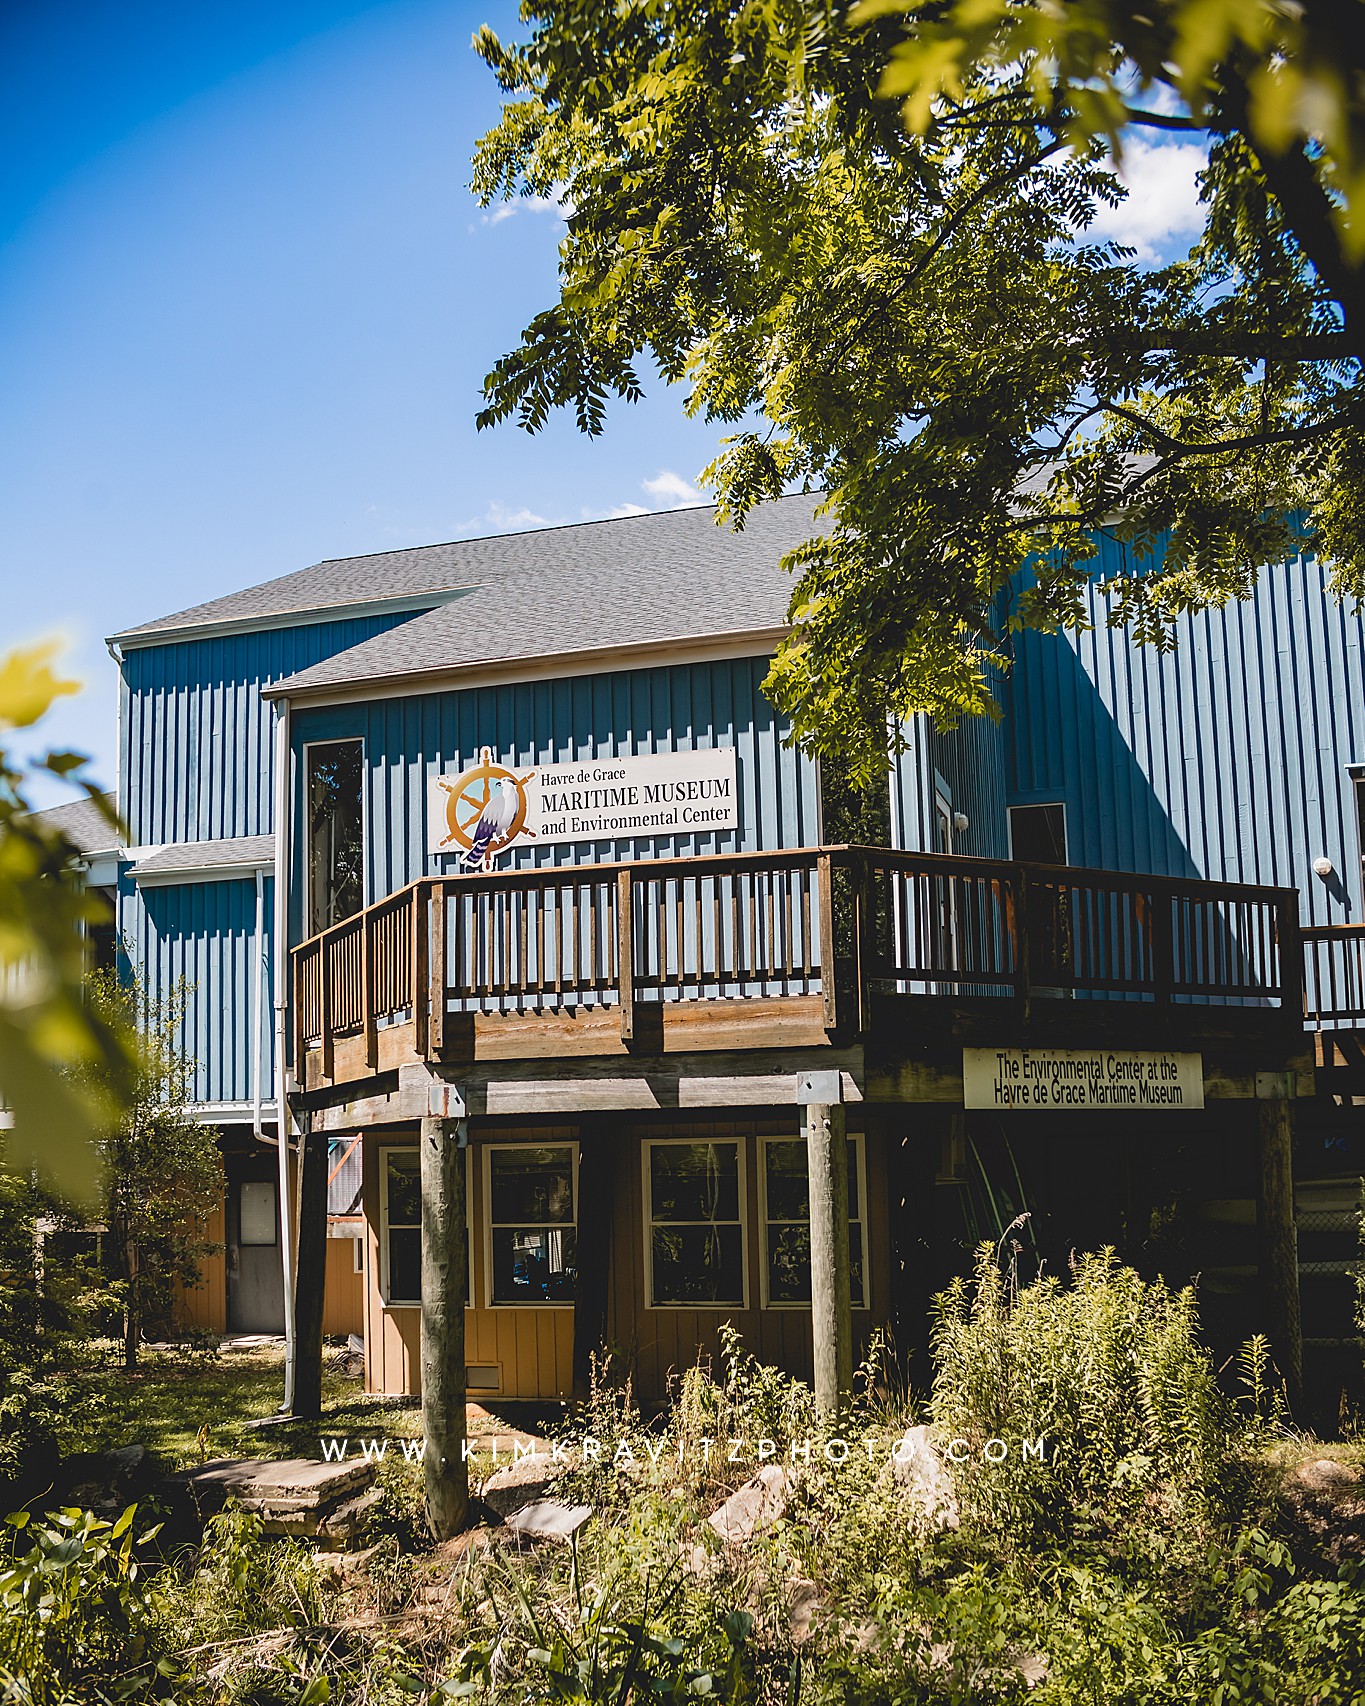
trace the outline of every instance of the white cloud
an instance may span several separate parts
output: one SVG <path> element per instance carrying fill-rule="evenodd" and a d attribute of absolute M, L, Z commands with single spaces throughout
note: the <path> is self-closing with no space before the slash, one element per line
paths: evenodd
<path fill-rule="evenodd" d="M 620 519 L 653 513 L 646 507 L 632 502 L 625 502 L 604 511 L 594 511 L 584 508 L 581 515 L 584 520 Z"/>
<path fill-rule="evenodd" d="M 520 212 L 547 212 L 561 219 L 566 219 L 571 210 L 568 203 L 560 197 L 529 196 L 516 198 L 498 203 L 491 210 L 481 214 L 481 223 L 487 226 L 495 226 L 513 217 Z"/>
<path fill-rule="evenodd" d="M 642 489 L 657 502 L 666 502 L 670 500 L 673 507 L 699 505 L 706 501 L 697 491 L 693 485 L 671 470 L 660 470 L 656 478 L 641 481 Z"/>
<path fill-rule="evenodd" d="M 1086 233 L 1087 240 L 1111 240 L 1135 249 L 1138 262 L 1151 265 L 1172 258 L 1184 250 L 1203 225 L 1204 211 L 1199 203 L 1196 176 L 1206 163 L 1206 148 L 1195 142 L 1152 142 L 1138 138 L 1125 147 L 1121 178 L 1130 193 L 1117 207 L 1101 207 Z"/>

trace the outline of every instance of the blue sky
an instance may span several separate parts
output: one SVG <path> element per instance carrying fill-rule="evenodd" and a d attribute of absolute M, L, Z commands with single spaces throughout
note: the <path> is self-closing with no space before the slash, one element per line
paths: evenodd
<path fill-rule="evenodd" d="M 497 117 L 499 91 L 468 45 L 479 23 L 516 37 L 515 6 L 489 0 L 0 0 L 0 646 L 61 633 L 70 670 L 88 684 L 43 726 L 48 740 L 92 753 L 101 778 L 115 779 L 116 675 L 102 643 L 106 633 L 322 559 L 685 501 L 719 434 L 683 418 L 680 396 L 657 386 L 642 406 L 614 410 L 602 439 L 586 441 L 566 417 L 533 439 L 511 427 L 475 433 L 481 377 L 555 293 L 556 216 L 521 206 L 511 218 L 482 215 L 466 190 L 473 142 Z M 1111 220 L 1115 233 L 1162 250 L 1188 217 L 1190 167 L 1169 147 L 1133 175 L 1147 193 Z"/>

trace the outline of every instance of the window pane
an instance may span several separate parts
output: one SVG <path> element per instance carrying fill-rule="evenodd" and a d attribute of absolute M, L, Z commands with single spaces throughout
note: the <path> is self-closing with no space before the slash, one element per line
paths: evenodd
<path fill-rule="evenodd" d="M 573 1300 L 575 1276 L 575 1234 L 573 1229 L 545 1228 L 524 1229 L 496 1228 L 492 1234 L 493 1272 L 493 1301 L 498 1304 L 568 1302 Z"/>
<path fill-rule="evenodd" d="M 420 1302 L 421 1238 L 420 1228 L 407 1229 L 390 1229 L 388 1236 L 389 1254 L 388 1274 L 390 1302 Z"/>
<path fill-rule="evenodd" d="M 808 1180 L 808 1150 L 804 1140 L 768 1140 L 764 1145 L 768 1220 L 789 1221 L 807 1221 L 809 1217 Z M 851 1220 L 860 1218 L 856 1140 L 849 1137 L 846 1141 L 848 1206 Z"/>
<path fill-rule="evenodd" d="M 770 1303 L 811 1303 L 809 1223 L 792 1223 L 768 1226 L 768 1298 Z M 861 1307 L 865 1303 L 862 1227 L 854 1221 L 849 1228 L 850 1256 L 850 1292 L 852 1305 Z"/>
<path fill-rule="evenodd" d="M 307 801 L 308 806 L 309 928 L 312 935 L 359 912 L 363 904 L 363 822 L 362 799 L 363 745 L 358 739 L 314 746 L 308 749 Z"/>
<path fill-rule="evenodd" d="M 1060 864 L 1067 863 L 1065 839 L 1065 814 L 1062 804 L 1015 806 L 1009 809 L 1012 852 L 1014 858 L 1021 861 Z"/>
<path fill-rule="evenodd" d="M 739 1216 L 738 1146 L 737 1142 L 684 1144 L 675 1143 L 657 1144 L 651 1148 L 651 1212 L 654 1222 L 685 1221 L 736 1221 Z"/>
<path fill-rule="evenodd" d="M 572 1150 L 566 1146 L 514 1149 L 493 1148 L 489 1150 L 491 1173 L 491 1216 L 493 1223 L 568 1224 L 573 1223 Z"/>
<path fill-rule="evenodd" d="M 767 1212 L 771 1220 L 806 1221 L 809 1216 L 808 1185 L 808 1150 L 804 1140 L 767 1141 L 764 1146 L 766 1172 Z"/>
<path fill-rule="evenodd" d="M 653 1303 L 660 1304 L 727 1305 L 743 1303 L 743 1270 L 741 1230 L 738 1224 L 710 1226 L 656 1226 L 652 1228 Z"/>
<path fill-rule="evenodd" d="M 388 1172 L 388 1219 L 390 1225 L 420 1226 L 420 1157 L 416 1150 L 392 1150 L 385 1153 Z"/>
<path fill-rule="evenodd" d="M 277 1238 L 276 1187 L 274 1181 L 253 1181 L 240 1184 L 239 1209 L 239 1242 L 245 1246 L 269 1246 L 275 1244 Z"/>

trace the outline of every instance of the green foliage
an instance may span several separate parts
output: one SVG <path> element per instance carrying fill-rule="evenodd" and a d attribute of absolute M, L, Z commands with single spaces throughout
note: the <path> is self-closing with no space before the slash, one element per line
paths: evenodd
<path fill-rule="evenodd" d="M 720 519 L 741 527 L 753 504 L 797 486 L 825 490 L 816 536 L 791 554 L 793 635 L 780 648 L 766 688 L 808 750 L 837 757 L 854 787 L 875 782 L 888 765 L 887 721 L 927 712 L 944 725 L 991 709 L 1017 627 L 1081 628 L 1097 530 L 1116 534 L 1134 567 L 1110 587 L 1109 619 L 1165 647 L 1182 612 L 1250 595 L 1258 566 L 1299 552 L 1298 510 L 1344 596 L 1365 595 L 1365 437 L 1360 426 L 1360 359 L 1365 350 L 1365 273 L 1342 249 L 1334 155 L 1285 133 L 1282 153 L 1256 153 L 1265 126 L 1214 90 L 1191 117 L 1122 110 L 1120 128 L 1191 125 L 1206 148 L 1204 233 L 1186 261 L 1151 269 L 1087 232 L 1097 211 L 1123 199 L 1109 141 L 1128 21 L 1177 28 L 1176 70 L 1157 52 L 1132 75 L 1204 90 L 1211 47 L 1244 33 L 1231 0 L 1165 0 L 1148 13 L 1098 0 L 1052 8 L 1015 0 L 901 5 L 859 26 L 824 0 L 537 1 L 524 10 L 529 39 L 506 47 L 485 27 L 475 43 L 510 99 L 475 155 L 473 187 L 485 203 L 518 194 L 561 198 L 569 211 L 558 297 L 486 378 L 482 427 L 510 419 L 535 432 L 562 406 L 586 432 L 601 432 L 610 400 L 638 398 L 648 363 L 684 389 L 686 411 L 731 430 L 711 468 Z M 1363 103 L 1354 61 L 1320 51 L 1330 7 L 1273 8 L 1285 40 L 1305 17 L 1314 51 L 1281 64 L 1263 40 L 1268 77 L 1307 101 L 1324 64 L 1342 69 L 1352 139 Z M 914 129 L 875 93 L 894 47 L 902 75 L 916 41 Z M 1028 29 L 1067 38 L 1058 85 Z M 1245 9 L 1253 31 L 1269 13 L 1260 2 Z"/>
<path fill-rule="evenodd" d="M 24 774 L 5 746 L 0 745 L 0 1100 L 14 1115 L 7 1145 L 9 1164 L 18 1170 L 38 1168 L 69 1197 L 90 1200 L 96 1181 L 92 1144 L 115 1117 L 129 1086 L 134 1054 L 132 1039 L 89 1008 L 83 998 L 84 926 L 107 922 L 108 906 L 85 887 L 73 869 L 73 845 L 32 813 L 24 791 Z M 76 684 L 56 678 L 51 668 L 52 647 L 37 647 L 0 658 L 0 739 L 38 723 L 56 696 L 76 691 Z M 116 824 L 103 795 L 83 772 L 84 759 L 72 753 L 49 752 L 37 766 L 80 788 Z M 72 1065 L 86 1069 L 73 1078 Z"/>
<path fill-rule="evenodd" d="M 89 1008 L 112 1028 L 137 1034 L 140 1054 L 123 1116 L 100 1138 L 102 1212 L 119 1257 L 119 1278 L 113 1298 L 125 1317 L 125 1365 L 135 1365 L 139 1333 L 147 1320 L 168 1319 L 175 1285 L 193 1286 L 198 1281 L 201 1261 L 216 1248 L 206 1237 L 206 1221 L 223 1200 L 224 1174 L 217 1133 L 190 1113 L 192 1064 L 179 1043 L 184 996 L 180 990 L 166 1003 L 149 1002 L 140 983 L 97 972 L 88 981 Z"/>
<path fill-rule="evenodd" d="M 155 1529 L 134 1536 L 135 1506 L 129 1506 L 112 1524 L 72 1508 L 36 1521 L 23 1512 L 6 1519 L 7 1557 L 0 1559 L 0 1689 L 6 1698 L 34 1706 L 61 1706 L 73 1699 L 115 1702 L 176 1697 L 179 1669 L 160 1645 L 162 1598 L 137 1556 L 155 1536 Z"/>
<path fill-rule="evenodd" d="M 1066 1538 L 1150 1548 L 1154 1528 L 1180 1545 L 1203 1547 L 1224 1496 L 1233 1489 L 1232 1419 L 1199 1336 L 1193 1291 L 1176 1292 L 1120 1266 L 1111 1250 L 1079 1258 L 1067 1284 L 1051 1276 L 1014 1291 L 999 1268 L 993 1246 L 982 1246 L 973 1282 L 958 1279 L 938 1301 L 931 1410 L 938 1437 L 966 1444 L 956 1477 L 965 1515 L 1012 1547 Z"/>

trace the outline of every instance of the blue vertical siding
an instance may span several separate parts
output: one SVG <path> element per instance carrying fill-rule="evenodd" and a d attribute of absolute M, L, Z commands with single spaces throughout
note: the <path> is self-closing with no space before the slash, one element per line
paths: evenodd
<path fill-rule="evenodd" d="M 1365 622 L 1327 590 L 1328 570 L 1306 554 L 1263 570 L 1254 598 L 1180 619 L 1173 653 L 1135 646 L 1125 631 L 1107 627 L 1111 600 L 1093 583 L 1086 594 L 1090 631 L 1063 635 L 1018 634 L 1014 641 L 1015 667 L 1005 686 L 1009 801 L 1064 800 L 1071 861 L 1083 865 L 1298 887 L 1307 922 L 1330 923 L 1362 918 L 1359 845 L 1347 762 L 1365 760 Z M 1312 863 L 1320 854 L 1331 858 L 1336 874 L 1327 883 L 1313 874 Z M 1107 543 L 1101 573 L 1118 567 L 1118 548 Z"/>
<path fill-rule="evenodd" d="M 261 688 L 411 619 L 415 611 L 128 648 L 121 671 L 120 807 L 136 846 L 268 834 L 273 824 L 273 711 L 260 697 Z"/>
<path fill-rule="evenodd" d="M 252 1094 L 252 1024 L 254 1012 L 256 964 L 255 941 L 256 893 L 254 878 L 135 888 L 129 883 L 121 898 L 121 927 L 149 999 L 157 1003 L 173 1002 L 182 1008 L 176 1043 L 193 1064 L 192 1097 L 195 1102 L 249 1101 Z M 271 1068 L 273 1011 L 270 923 L 273 905 L 273 881 L 267 877 L 264 887 L 265 925 L 264 997 L 261 1010 L 262 1093 L 267 1102 L 274 1094 Z"/>
<path fill-rule="evenodd" d="M 481 746 L 490 746 L 498 762 L 524 767 L 604 757 L 731 746 L 737 751 L 739 831 L 539 847 L 527 841 L 508 851 L 507 867 L 594 863 L 603 860 L 812 846 L 818 839 L 818 794 L 815 763 L 782 744 L 785 728 L 760 690 L 769 660 L 760 657 L 608 673 L 296 710 L 292 724 L 298 777 L 302 775 L 303 746 L 310 741 L 359 736 L 364 739 L 367 782 L 367 896 L 372 902 L 422 875 L 455 868 L 453 858 L 427 856 L 427 794 L 429 779 L 476 761 Z M 299 929 L 302 885 L 302 790 L 297 786 L 292 890 L 292 930 Z"/>
<path fill-rule="evenodd" d="M 954 834 L 954 852 L 964 856 L 1001 859 L 1008 857 L 1006 814 L 1006 733 L 1002 721 L 984 717 L 965 718 L 954 730 L 937 731 L 925 717 L 919 717 L 906 729 L 907 747 L 894 760 L 891 781 L 892 846 L 908 851 L 935 850 L 934 797 L 939 784 L 946 786 L 950 806 L 968 818 L 968 828 Z"/>

